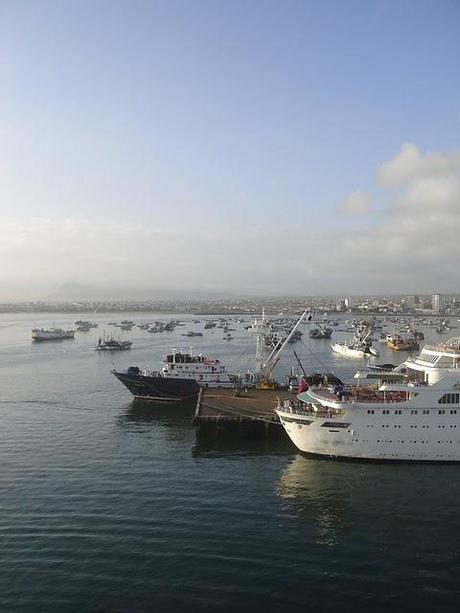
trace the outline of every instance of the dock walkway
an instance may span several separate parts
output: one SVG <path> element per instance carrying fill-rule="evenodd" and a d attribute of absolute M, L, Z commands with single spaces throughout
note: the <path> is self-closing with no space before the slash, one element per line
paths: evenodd
<path fill-rule="evenodd" d="M 266 390 L 249 388 L 237 391 L 230 389 L 201 389 L 197 400 L 193 423 L 197 427 L 197 436 L 220 436 L 252 438 L 264 438 L 285 436 L 284 429 L 281 425 L 275 410 L 278 401 L 293 397 L 287 390 Z"/>

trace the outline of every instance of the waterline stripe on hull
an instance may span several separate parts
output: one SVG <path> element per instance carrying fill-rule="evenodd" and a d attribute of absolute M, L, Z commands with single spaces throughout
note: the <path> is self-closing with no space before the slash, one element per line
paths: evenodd
<path fill-rule="evenodd" d="M 134 400 L 141 400 L 144 402 L 149 402 L 147 401 L 154 402 L 184 402 L 195 399 L 197 396 L 183 397 L 171 397 L 157 396 L 159 397 L 151 396 L 146 396 L 134 395 Z"/>
<path fill-rule="evenodd" d="M 355 463 L 378 464 L 434 464 L 438 465 L 441 464 L 460 465 L 460 460 L 451 460 L 453 459 L 441 460 L 403 459 L 399 458 L 381 458 L 363 457 L 325 454 L 312 452 L 308 452 L 297 449 L 303 456 L 317 459 L 327 461 L 351 462 Z"/>

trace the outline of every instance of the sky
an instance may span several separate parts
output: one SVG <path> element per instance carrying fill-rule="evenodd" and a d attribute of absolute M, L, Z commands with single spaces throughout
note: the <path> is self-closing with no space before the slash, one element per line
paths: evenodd
<path fill-rule="evenodd" d="M 99 290 L 123 289 L 127 296 L 169 290 L 278 295 L 460 292 L 460 4 L 455 0 L 298 1 L 246 0 L 123 0 L 0 0 L 0 300 L 45 299 L 69 283 Z"/>

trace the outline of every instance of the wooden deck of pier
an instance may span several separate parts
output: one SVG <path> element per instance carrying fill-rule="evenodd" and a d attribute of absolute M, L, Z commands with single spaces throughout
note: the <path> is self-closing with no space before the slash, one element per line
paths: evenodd
<path fill-rule="evenodd" d="M 236 436 L 248 438 L 264 438 L 274 436 L 284 436 L 285 434 L 275 411 L 278 399 L 283 400 L 293 396 L 289 392 L 282 390 L 266 390 L 252 388 L 237 391 L 230 389 L 202 389 L 197 400 L 193 423 L 196 427 L 198 436 L 218 435 L 223 436 Z"/>

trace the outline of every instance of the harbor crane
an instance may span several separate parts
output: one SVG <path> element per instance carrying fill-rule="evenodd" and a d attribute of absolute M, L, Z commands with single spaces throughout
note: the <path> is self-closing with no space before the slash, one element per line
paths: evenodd
<path fill-rule="evenodd" d="M 276 346 L 269 355 L 266 361 L 262 365 L 260 372 L 260 377 L 256 387 L 259 389 L 275 389 L 275 384 L 272 378 L 272 374 L 280 359 L 281 355 L 285 348 L 305 317 L 310 320 L 311 316 L 310 309 L 306 308 L 281 345 Z"/>

